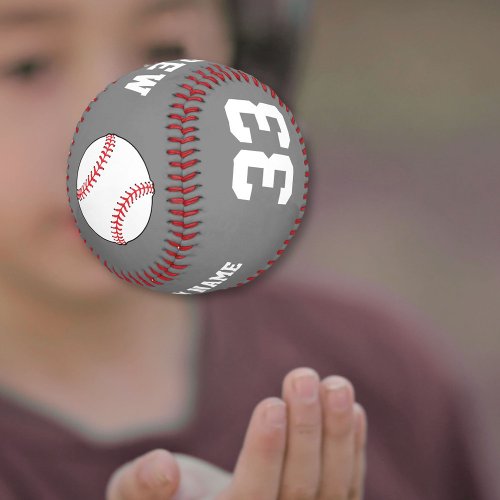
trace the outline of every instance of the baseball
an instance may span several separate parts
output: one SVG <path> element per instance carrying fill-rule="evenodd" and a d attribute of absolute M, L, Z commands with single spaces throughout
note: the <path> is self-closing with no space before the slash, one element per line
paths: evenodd
<path fill-rule="evenodd" d="M 271 88 L 245 72 L 207 61 L 182 59 L 146 65 L 109 84 L 86 108 L 75 130 L 68 157 L 67 188 L 69 205 L 80 234 L 88 248 L 113 275 L 129 284 L 158 292 L 189 295 L 208 293 L 247 284 L 269 269 L 285 251 L 303 219 L 308 192 L 309 166 L 301 130 L 290 109 Z"/>

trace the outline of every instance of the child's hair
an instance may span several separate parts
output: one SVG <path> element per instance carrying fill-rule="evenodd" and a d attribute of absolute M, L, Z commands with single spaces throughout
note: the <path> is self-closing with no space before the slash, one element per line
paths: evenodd
<path fill-rule="evenodd" d="M 224 0 L 230 19 L 230 24 L 233 28 L 233 37 L 236 44 L 236 50 L 233 66 L 240 68 L 252 74 L 273 88 L 288 103 L 293 102 L 296 76 L 293 70 L 300 55 L 300 48 L 309 29 L 314 0 Z"/>

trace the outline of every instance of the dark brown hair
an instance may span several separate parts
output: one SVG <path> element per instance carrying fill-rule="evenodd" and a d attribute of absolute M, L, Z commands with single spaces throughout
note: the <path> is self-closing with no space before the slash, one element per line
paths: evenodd
<path fill-rule="evenodd" d="M 235 45 L 235 54 L 232 65 L 253 75 L 270 86 L 288 103 L 293 103 L 295 86 L 297 78 L 296 68 L 305 36 L 309 32 L 312 8 L 314 4 L 314 0 L 224 0 Z"/>

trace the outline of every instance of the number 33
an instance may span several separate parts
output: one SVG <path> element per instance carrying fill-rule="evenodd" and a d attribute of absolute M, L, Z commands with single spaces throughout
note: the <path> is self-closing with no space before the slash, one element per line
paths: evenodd
<path fill-rule="evenodd" d="M 275 153 L 269 157 L 263 152 L 243 149 L 234 157 L 232 188 L 238 199 L 245 200 L 250 200 L 253 186 L 247 181 L 249 168 L 263 168 L 263 178 L 262 187 L 274 187 L 275 170 L 285 171 L 285 186 L 280 189 L 278 204 L 286 205 L 292 194 L 293 178 L 293 165 L 289 156 Z M 225 109 L 231 132 L 241 143 L 253 143 L 249 127 L 244 127 L 241 115 L 245 113 L 255 115 L 259 130 L 270 131 L 270 127 L 267 118 L 276 118 L 280 129 L 278 133 L 279 143 L 282 148 L 289 149 L 290 138 L 283 115 L 275 106 L 263 103 L 256 105 L 247 100 L 228 99 Z"/>

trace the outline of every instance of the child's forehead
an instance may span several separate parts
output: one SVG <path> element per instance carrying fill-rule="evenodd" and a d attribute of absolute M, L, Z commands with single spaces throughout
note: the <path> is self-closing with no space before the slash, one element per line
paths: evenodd
<path fill-rule="evenodd" d="M 41 22 L 45 22 L 66 16 L 68 13 L 68 3 L 61 0 L 40 0 L 36 2 L 29 0 L 2 0 L 0 7 L 0 25 L 2 28 L 6 27 L 26 25 Z"/>
<path fill-rule="evenodd" d="M 209 3 L 209 0 L 106 0 L 104 9 L 101 0 L 87 0 L 83 2 L 79 0 L 2 0 L 0 4 L 0 27 L 7 27 L 15 25 L 22 25 L 68 19 L 82 13 L 90 11 L 98 11 L 102 14 L 113 11 L 113 5 L 120 10 L 116 11 L 122 13 L 126 11 L 133 12 L 134 15 L 147 17 L 164 12 L 170 12 Z"/>

